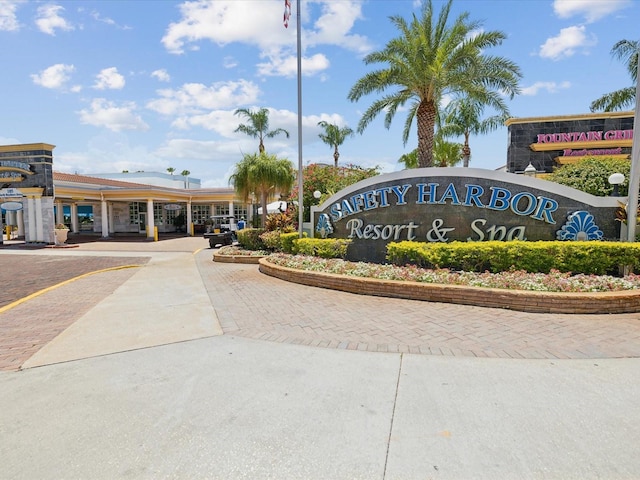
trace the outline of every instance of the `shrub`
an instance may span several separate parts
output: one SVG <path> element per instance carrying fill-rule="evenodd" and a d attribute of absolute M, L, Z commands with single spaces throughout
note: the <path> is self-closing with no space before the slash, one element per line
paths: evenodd
<path fill-rule="evenodd" d="M 282 252 L 290 254 L 297 254 L 297 241 L 299 238 L 299 232 L 292 232 L 290 233 L 284 233 L 280 235 L 280 245 Z M 306 233 L 304 233 L 304 237 L 306 237 Z"/>
<path fill-rule="evenodd" d="M 237 232 L 238 243 L 244 248 L 248 250 L 262 250 L 266 248 L 260 236 L 264 231 L 263 229 L 253 228 L 246 228 L 238 231 Z"/>
<path fill-rule="evenodd" d="M 339 258 L 344 259 L 347 252 L 348 246 L 352 241 L 348 239 L 332 239 L 301 238 L 294 241 L 295 247 L 298 254 L 315 256 L 322 258 Z"/>
<path fill-rule="evenodd" d="M 553 270 L 578 274 L 618 274 L 621 266 L 630 266 L 637 271 L 640 266 L 640 245 L 634 243 L 618 242 L 572 242 L 550 241 L 530 242 L 516 241 L 430 243 L 405 241 L 389 243 L 387 247 L 387 260 L 397 265 L 413 264 L 428 268 L 446 268 L 456 270 L 479 272 L 490 271 L 495 273 L 512 270 L 521 270 L 534 273 L 548 273 Z"/>
<path fill-rule="evenodd" d="M 286 233 L 294 232 L 296 229 L 295 220 L 293 214 L 293 210 L 289 208 L 286 212 L 280 213 L 269 214 L 266 219 L 265 228 L 266 231 L 278 231 Z"/>

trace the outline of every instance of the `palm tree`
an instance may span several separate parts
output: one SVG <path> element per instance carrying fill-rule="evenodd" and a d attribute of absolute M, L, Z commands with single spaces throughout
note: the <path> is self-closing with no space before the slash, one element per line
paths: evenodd
<path fill-rule="evenodd" d="M 453 167 L 461 161 L 462 157 L 463 145 L 458 143 L 446 141 L 438 131 L 434 138 L 434 150 L 433 152 L 434 166 L 441 167 Z M 406 169 L 414 168 L 418 168 L 418 149 L 415 149 L 407 154 L 403 154 L 399 159 L 398 162 L 404 164 Z"/>
<path fill-rule="evenodd" d="M 295 177 L 292 163 L 286 159 L 279 159 L 274 155 L 270 155 L 263 152 L 256 154 L 245 154 L 243 160 L 238 163 L 229 181 L 233 185 L 236 192 L 246 203 L 253 193 L 259 198 L 262 209 L 262 225 L 266 225 L 267 207 L 267 198 L 277 192 L 288 194 L 293 186 Z"/>
<path fill-rule="evenodd" d="M 247 118 L 249 122 L 249 125 L 242 124 L 237 127 L 235 132 L 241 132 L 246 134 L 253 138 L 259 138 L 259 152 L 264 154 L 265 150 L 263 142 L 264 138 L 272 138 L 279 134 L 284 133 L 288 139 L 290 134 L 287 130 L 280 128 L 270 131 L 269 130 L 269 111 L 265 108 L 261 108 L 257 111 L 254 111 L 242 108 L 243 109 L 238 109 L 233 113 L 236 115 L 241 115 Z"/>
<path fill-rule="evenodd" d="M 340 155 L 338 149 L 339 146 L 343 144 L 346 138 L 354 135 L 354 131 L 347 126 L 343 127 L 334 124 L 330 124 L 325 121 L 321 121 L 317 124 L 324 129 L 324 133 L 319 134 L 320 139 L 326 144 L 334 148 L 334 155 L 333 153 L 335 167 L 338 168 L 338 160 Z"/>
<path fill-rule="evenodd" d="M 173 172 L 174 173 L 176 169 L 173 167 L 169 167 L 166 169 L 168 173 L 173 176 Z"/>
<path fill-rule="evenodd" d="M 464 139 L 462 150 L 463 167 L 468 167 L 471 154 L 471 150 L 469 144 L 469 139 L 470 135 L 475 135 L 486 134 L 502 126 L 509 117 L 509 112 L 506 105 L 500 96 L 497 94 L 489 98 L 490 102 L 480 100 L 469 97 L 461 97 L 453 101 L 445 108 L 443 125 L 440 128 L 440 132 L 444 137 L 457 136 L 463 135 Z M 484 108 L 489 104 L 496 109 L 499 113 L 481 120 L 481 118 Z"/>
<path fill-rule="evenodd" d="M 602 111 L 607 112 L 632 108 L 636 99 L 636 86 L 631 86 L 604 95 L 591 103 L 590 108 L 591 112 Z M 638 58 L 640 51 L 640 41 L 622 40 L 616 43 L 612 48 L 611 53 L 616 59 L 624 61 L 627 65 L 627 69 L 634 83 L 637 83 L 638 65 Z"/>
<path fill-rule="evenodd" d="M 185 177 L 185 189 L 188 189 L 189 184 L 188 183 L 188 174 L 189 176 L 191 172 L 187 170 L 183 170 L 181 173 L 182 176 Z"/>
<path fill-rule="evenodd" d="M 458 164 L 463 158 L 463 146 L 462 144 L 445 140 L 439 131 L 434 138 L 434 148 L 433 155 L 434 165 L 440 167 L 452 167 Z"/>
<path fill-rule="evenodd" d="M 501 31 L 482 31 L 482 22 L 470 21 L 468 12 L 461 14 L 451 26 L 447 25 L 452 0 L 447 1 L 436 20 L 431 0 L 424 3 L 420 19 L 414 14 L 410 23 L 398 16 L 389 17 L 400 32 L 400 36 L 389 41 L 383 50 L 371 53 L 363 59 L 366 64 L 381 63 L 388 66 L 369 73 L 357 81 L 348 94 L 348 98 L 352 101 L 375 92 L 384 93 L 383 97 L 375 101 L 364 113 L 358 124 L 358 132 L 362 133 L 369 123 L 381 112 L 385 112 L 384 126 L 389 128 L 397 110 L 409 103 L 408 112 L 403 131 L 403 141 L 406 146 L 414 118 L 417 117 L 418 155 L 420 168 L 433 165 L 434 130 L 440 102 L 445 94 L 467 95 L 480 100 L 492 98 L 499 92 L 511 98 L 519 92 L 518 82 L 522 75 L 518 66 L 507 58 L 486 55 L 485 51 L 490 47 L 500 45 L 507 36 Z M 392 87 L 397 87 L 396 92 L 385 92 Z"/>

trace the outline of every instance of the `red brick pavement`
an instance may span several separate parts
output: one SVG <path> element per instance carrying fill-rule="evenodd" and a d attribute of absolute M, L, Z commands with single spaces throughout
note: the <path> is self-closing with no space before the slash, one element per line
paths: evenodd
<path fill-rule="evenodd" d="M 607 358 L 640 356 L 640 314 L 597 315 L 543 314 L 516 312 L 508 310 L 358 295 L 289 283 L 259 273 L 255 265 L 228 264 L 213 262 L 203 255 L 198 257 L 200 270 L 224 332 L 228 334 L 271 341 L 324 347 L 381 352 L 404 352 L 425 354 L 509 358 Z"/>
<path fill-rule="evenodd" d="M 14 370 L 19 368 L 26 360 L 118 287 L 135 273 L 135 268 L 103 272 L 85 277 L 36 297 L 0 314 L 0 370 Z M 146 264 L 149 257 L 112 257 L 90 256 L 76 257 L 29 255 L 0 255 L 0 307 L 39 291 L 83 274 L 125 265 Z"/>
<path fill-rule="evenodd" d="M 213 263 L 211 250 L 206 249 L 195 255 L 199 270 L 225 334 L 276 342 L 376 352 L 402 352 L 439 355 L 516 358 L 599 358 L 640 357 L 640 314 L 603 315 L 578 315 L 534 314 L 487 308 L 364 296 L 288 283 L 259 273 L 257 265 Z M 104 298 L 114 291 L 135 273 L 136 269 L 124 269 L 88 276 L 32 299 L 0 315 L 0 370 L 15 370 L 35 352 Z M 148 257 L 0 255 L 0 278 L 5 302 L 83 273 L 125 264 L 140 264 L 148 261 Z M 135 249 L 155 248 L 139 244 Z"/>

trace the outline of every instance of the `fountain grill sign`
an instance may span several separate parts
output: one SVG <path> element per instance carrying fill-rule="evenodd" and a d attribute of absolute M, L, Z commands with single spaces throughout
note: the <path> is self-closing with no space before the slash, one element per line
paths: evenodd
<path fill-rule="evenodd" d="M 423 242 L 537 240 L 592 240 L 617 239 L 619 235 L 615 221 L 615 213 L 620 197 L 596 197 L 577 190 L 544 180 L 508 173 L 480 169 L 444 168 L 427 168 L 406 170 L 367 179 L 342 190 L 317 207 L 312 207 L 312 223 L 317 236 L 352 239 L 347 256 L 353 260 L 384 262 L 387 243 L 407 240 Z"/>

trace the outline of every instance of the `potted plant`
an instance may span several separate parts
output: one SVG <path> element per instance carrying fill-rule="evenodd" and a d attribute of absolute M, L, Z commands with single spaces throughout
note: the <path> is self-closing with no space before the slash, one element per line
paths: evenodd
<path fill-rule="evenodd" d="M 55 243 L 56 245 L 60 245 L 64 244 L 67 240 L 68 232 L 69 230 L 65 224 L 59 223 L 60 224 L 56 224 L 54 229 Z"/>

